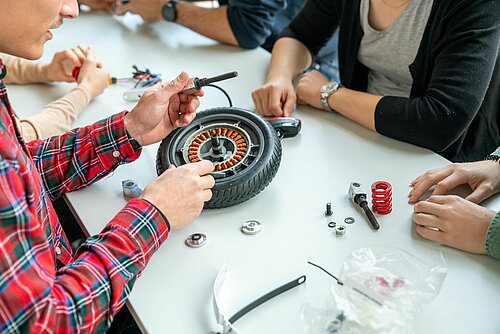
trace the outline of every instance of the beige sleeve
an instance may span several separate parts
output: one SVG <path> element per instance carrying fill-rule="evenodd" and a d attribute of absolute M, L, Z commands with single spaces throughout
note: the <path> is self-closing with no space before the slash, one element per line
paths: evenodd
<path fill-rule="evenodd" d="M 48 82 L 47 69 L 47 64 L 38 62 L 31 61 L 1 53 L 0 52 L 0 57 L 5 65 L 7 69 L 7 74 L 5 78 L 5 83 L 16 84 L 43 83 Z"/>
<path fill-rule="evenodd" d="M 21 133 L 26 142 L 37 139 L 44 139 L 55 135 L 59 135 L 69 130 L 75 120 L 85 107 L 90 103 L 91 97 L 86 88 L 79 86 L 63 97 L 49 104 L 42 110 L 29 117 L 20 120 L 19 125 Z"/>

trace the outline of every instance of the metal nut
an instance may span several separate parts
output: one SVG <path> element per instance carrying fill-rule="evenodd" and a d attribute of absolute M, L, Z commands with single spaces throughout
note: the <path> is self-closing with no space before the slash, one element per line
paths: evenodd
<path fill-rule="evenodd" d="M 258 221 L 254 220 L 250 220 L 245 222 L 242 224 L 241 230 L 244 234 L 253 235 L 259 233 L 262 229 L 262 224 Z"/>
<path fill-rule="evenodd" d="M 188 236 L 189 237 L 185 240 L 185 244 L 190 247 L 194 248 L 198 248 L 201 247 L 206 244 L 207 238 L 205 234 L 201 233 L 195 233 Z"/>
<path fill-rule="evenodd" d="M 336 235 L 340 236 L 345 234 L 346 232 L 346 227 L 343 225 L 337 225 L 335 228 Z"/>

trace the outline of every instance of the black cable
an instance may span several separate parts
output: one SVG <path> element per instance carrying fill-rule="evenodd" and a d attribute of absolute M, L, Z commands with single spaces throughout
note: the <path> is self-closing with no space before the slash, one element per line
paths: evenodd
<path fill-rule="evenodd" d="M 232 101 L 230 97 L 226 91 L 222 88 L 216 85 L 212 84 L 209 84 L 204 87 L 212 87 L 217 89 L 221 91 L 226 97 L 228 101 L 229 105 L 229 107 L 231 107 L 233 106 Z"/>
<path fill-rule="evenodd" d="M 322 267 L 309 261 L 307 261 L 307 263 L 318 268 L 323 271 L 330 276 L 336 280 L 339 285 L 343 285 L 342 281 L 341 281 L 336 277 L 332 274 Z"/>

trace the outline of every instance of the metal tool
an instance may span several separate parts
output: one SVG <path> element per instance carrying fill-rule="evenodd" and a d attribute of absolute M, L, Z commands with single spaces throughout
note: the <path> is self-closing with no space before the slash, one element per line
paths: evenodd
<path fill-rule="evenodd" d="M 368 206 L 367 198 L 367 194 L 362 189 L 360 184 L 355 182 L 351 182 L 349 190 L 349 197 L 353 202 L 361 207 L 369 221 L 370 224 L 374 230 L 379 230 L 380 226 L 373 213 Z"/>
<path fill-rule="evenodd" d="M 127 198 L 136 198 L 140 197 L 142 193 L 142 189 L 138 186 L 137 182 L 131 179 L 127 179 L 127 180 L 122 181 L 122 185 L 123 195 Z"/>
<path fill-rule="evenodd" d="M 197 78 L 199 77 L 190 78 L 188 83 L 181 92 L 187 94 L 192 94 L 198 91 L 203 87 L 219 81 L 226 80 L 238 76 L 238 71 L 234 71 L 230 72 L 224 74 L 212 77 L 204 78 Z"/>

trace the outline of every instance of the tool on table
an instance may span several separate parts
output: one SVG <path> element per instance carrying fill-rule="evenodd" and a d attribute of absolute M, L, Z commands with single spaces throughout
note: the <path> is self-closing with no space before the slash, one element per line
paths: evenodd
<path fill-rule="evenodd" d="M 374 230 L 379 230 L 380 226 L 373 213 L 368 206 L 367 198 L 367 194 L 361 189 L 361 185 L 355 182 L 351 182 L 349 190 L 349 198 L 356 204 L 360 206 L 363 210 L 371 225 Z"/>
<path fill-rule="evenodd" d="M 200 90 L 202 87 L 211 85 L 212 83 L 233 78 L 238 76 L 238 71 L 234 71 L 223 74 L 217 76 L 205 78 L 201 78 L 195 77 L 190 79 L 188 83 L 181 92 L 187 94 L 192 94 Z"/>
<path fill-rule="evenodd" d="M 266 119 L 273 127 L 276 131 L 278 136 L 280 139 L 284 138 L 288 138 L 296 136 L 301 130 L 301 120 L 297 118 L 287 117 L 270 117 Z"/>
<path fill-rule="evenodd" d="M 74 67 L 74 68 L 72 72 L 72 77 L 76 80 L 78 80 L 79 72 L 80 74 L 81 67 Z M 117 82 L 117 78 L 109 76 L 108 82 L 111 86 L 111 84 L 116 84 Z"/>

